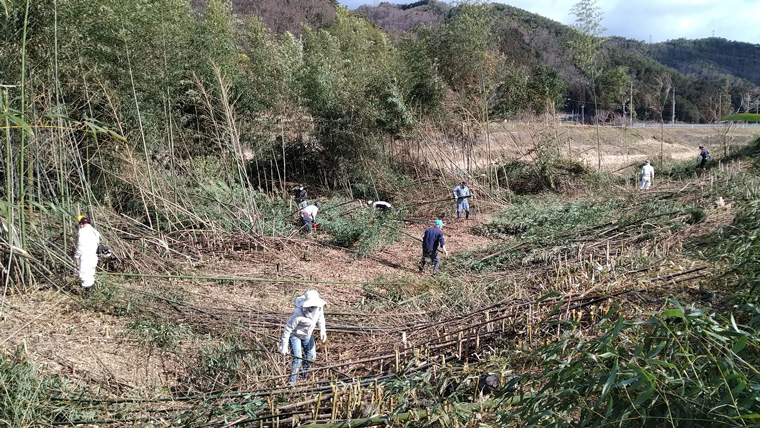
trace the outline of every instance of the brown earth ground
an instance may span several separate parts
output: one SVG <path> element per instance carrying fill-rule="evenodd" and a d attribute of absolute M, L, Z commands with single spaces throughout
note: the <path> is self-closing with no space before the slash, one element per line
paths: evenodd
<path fill-rule="evenodd" d="M 76 296 L 51 289 L 8 297 L 0 322 L 0 347 L 5 353 L 17 346 L 23 346 L 46 373 L 56 373 L 85 385 L 95 384 L 113 394 L 128 392 L 136 394 L 175 384 L 187 362 L 176 357 L 175 353 L 162 353 L 134 337 L 129 326 L 130 318 L 92 311 Z M 309 239 L 301 238 L 278 249 L 234 253 L 231 257 L 206 261 L 196 274 L 214 277 L 277 278 L 296 282 L 288 283 L 258 282 L 175 281 L 162 279 L 148 279 L 129 284 L 136 289 L 155 288 L 156 282 L 187 298 L 186 303 L 215 312 L 237 307 L 243 315 L 246 308 L 262 308 L 280 312 L 284 321 L 293 307 L 293 300 L 315 281 L 339 282 L 332 284 L 321 284 L 316 287 L 328 302 L 332 311 L 350 310 L 360 302 L 364 293 L 361 283 L 378 278 L 393 279 L 405 276 L 417 277 L 421 243 L 410 236 L 421 237 L 427 224 L 406 224 L 402 239 L 376 253 L 370 258 L 358 258 L 352 253 L 338 249 L 325 247 Z M 472 204 L 473 214 L 470 220 L 450 220 L 445 229 L 449 252 L 478 249 L 487 245 L 488 239 L 470 233 L 471 228 L 487 221 L 485 216 L 474 214 L 480 211 L 477 202 Z M 198 348 L 199 343 L 180 343 L 189 350 Z M 270 335 L 278 335 L 279 326 L 268 330 Z M 431 275 L 429 264 L 425 275 Z M 72 285 L 77 279 L 72 275 Z"/>
<path fill-rule="evenodd" d="M 70 380 L 114 395 L 150 393 L 175 384 L 188 362 L 176 356 L 182 352 L 163 353 L 134 337 L 129 326 L 130 318 L 90 310 L 86 301 L 69 293 L 49 289 L 30 293 L 7 296 L 0 317 L 0 348 L 4 354 L 21 345 L 46 373 L 58 373 Z M 381 278 L 416 277 L 420 243 L 405 235 L 401 240 L 368 258 L 356 258 L 352 253 L 322 246 L 309 239 L 295 238 L 290 242 L 258 251 L 244 251 L 206 261 L 194 267 L 196 275 L 277 278 L 293 281 L 289 283 L 246 281 L 231 282 L 208 281 L 173 281 L 156 278 L 130 281 L 127 286 L 138 290 L 148 285 L 162 287 L 184 295 L 189 304 L 219 310 L 238 308 L 244 316 L 246 308 L 259 308 L 281 313 L 283 320 L 292 308 L 294 297 L 308 288 L 311 281 L 345 281 L 345 284 L 320 284 L 316 287 L 329 303 L 331 311 L 347 311 L 361 304 L 365 291 L 361 283 Z M 622 132 L 602 127 L 602 138 L 609 142 L 603 146 L 603 166 L 613 170 L 647 157 L 654 158 L 661 151 L 667 159 L 688 159 L 696 156 L 698 143 L 713 147 L 721 137 L 716 129 L 638 129 Z M 476 199 L 472 205 L 474 215 L 470 221 L 451 219 L 454 207 L 443 202 L 436 210 L 447 215 L 445 233 L 450 253 L 483 248 L 489 244 L 489 239 L 473 234 L 472 227 L 486 222 L 496 207 Z M 492 130 L 492 158 L 513 158 L 525 156 L 546 131 L 518 128 L 511 124 Z M 595 130 L 588 126 L 561 126 L 556 131 L 573 152 L 593 166 L 596 160 Z M 746 142 L 760 130 L 753 128 L 733 130 L 735 144 Z M 428 145 L 429 154 L 438 153 L 438 161 L 463 168 L 464 163 L 443 156 L 444 152 Z M 421 237 L 426 224 L 406 224 L 403 231 L 412 236 Z M 485 159 L 486 144 L 478 137 L 476 158 Z M 180 348 L 197 349 L 206 338 L 191 342 L 180 342 Z M 279 325 L 267 329 L 271 335 L 278 335 Z M 73 273 L 70 284 L 77 283 Z M 273 341 L 266 346 L 276 347 Z"/>

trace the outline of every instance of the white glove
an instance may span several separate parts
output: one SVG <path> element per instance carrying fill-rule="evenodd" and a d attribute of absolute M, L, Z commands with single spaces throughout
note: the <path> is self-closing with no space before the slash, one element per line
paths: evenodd
<path fill-rule="evenodd" d="M 327 339 L 326 331 L 321 331 L 320 334 L 320 338 L 322 342 L 325 342 Z"/>
<path fill-rule="evenodd" d="M 448 252 L 446 248 L 443 248 L 443 251 L 446 256 L 448 256 Z"/>
<path fill-rule="evenodd" d="M 280 354 L 283 355 L 287 355 L 288 351 L 287 346 L 280 346 L 279 351 Z"/>

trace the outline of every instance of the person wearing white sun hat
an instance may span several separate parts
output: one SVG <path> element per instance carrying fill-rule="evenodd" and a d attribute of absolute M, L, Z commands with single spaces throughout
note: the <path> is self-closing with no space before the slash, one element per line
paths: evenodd
<path fill-rule="evenodd" d="M 297 378 L 302 380 L 306 379 L 310 365 L 316 357 L 316 346 L 313 334 L 315 328 L 319 327 L 321 341 L 325 342 L 327 338 L 326 333 L 324 310 L 325 302 L 316 290 L 309 290 L 295 300 L 296 307 L 283 328 L 279 351 L 283 355 L 287 355 L 289 346 L 292 358 L 290 384 L 296 386 Z"/>

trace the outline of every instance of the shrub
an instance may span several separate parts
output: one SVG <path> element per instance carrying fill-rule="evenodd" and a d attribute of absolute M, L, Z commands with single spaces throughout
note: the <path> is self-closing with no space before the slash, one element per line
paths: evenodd
<path fill-rule="evenodd" d="M 64 384 L 59 378 L 54 376 L 40 376 L 31 362 L 27 359 L 22 350 L 18 348 L 13 355 L 0 355 L 0 425 L 11 427 L 22 427 L 49 426 L 51 422 L 66 414 L 66 407 L 58 406 L 54 400 L 58 395 Z"/>
<path fill-rule="evenodd" d="M 245 373 L 263 366 L 252 352 L 243 348 L 243 343 L 232 337 L 228 337 L 218 344 L 207 344 L 202 347 L 197 359 L 188 369 L 192 383 L 203 390 L 214 390 L 222 386 L 228 386 L 245 378 Z"/>
<path fill-rule="evenodd" d="M 400 236 L 400 232 L 395 224 L 404 216 L 396 210 L 386 213 L 375 212 L 369 207 L 352 211 L 352 210 L 342 213 L 338 211 L 326 211 L 319 221 L 320 227 L 329 232 L 332 236 L 330 243 L 341 247 L 355 249 L 360 256 L 366 256 L 382 246 L 396 241 Z"/>
<path fill-rule="evenodd" d="M 644 320 L 628 321 L 611 310 L 599 325 L 604 334 L 592 340 L 574 335 L 566 335 L 563 339 L 539 349 L 533 356 L 543 362 L 544 370 L 531 384 L 535 394 L 527 396 L 516 410 L 502 416 L 511 420 L 516 416 L 528 426 L 574 426 L 578 427 L 615 426 L 624 427 L 657 426 L 699 427 L 706 426 L 740 426 L 753 423 L 760 411 L 757 395 L 760 388 L 760 375 L 756 368 L 760 362 L 760 337 L 757 332 L 705 310 L 684 307 L 672 301 L 670 307 Z"/>
<path fill-rule="evenodd" d="M 501 182 L 508 182 L 511 191 L 517 195 L 535 194 L 545 191 L 564 192 L 581 185 L 596 188 L 605 184 L 609 179 L 602 180 L 603 173 L 595 173 L 580 163 L 560 157 L 538 160 L 536 163 L 514 160 L 496 168 L 496 172 Z"/>
<path fill-rule="evenodd" d="M 179 345 L 182 339 L 187 339 L 192 333 L 192 329 L 186 325 L 173 323 L 163 320 L 158 320 L 150 318 L 138 318 L 126 325 L 130 330 L 130 335 L 136 338 L 141 339 L 147 342 L 152 346 L 165 349 L 176 349 Z"/>

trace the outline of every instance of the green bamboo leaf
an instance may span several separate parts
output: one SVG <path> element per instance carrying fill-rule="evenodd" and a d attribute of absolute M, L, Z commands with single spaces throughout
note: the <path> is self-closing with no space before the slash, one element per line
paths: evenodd
<path fill-rule="evenodd" d="M 740 380 L 736 387 L 735 387 L 731 390 L 732 395 L 736 396 L 745 390 L 747 386 L 746 382 Z"/>
<path fill-rule="evenodd" d="M 538 299 L 536 303 L 540 303 L 547 299 L 560 295 L 561 294 L 555 291 L 553 291 L 551 292 L 546 294 L 542 296 Z"/>
<path fill-rule="evenodd" d="M 601 396 L 600 400 L 604 399 L 611 389 L 611 387 L 614 383 L 617 377 L 618 366 L 618 362 L 616 361 L 603 387 Z"/>
<path fill-rule="evenodd" d="M 649 399 L 654 392 L 655 391 L 653 386 L 652 385 L 648 385 L 644 392 L 638 396 L 634 403 L 635 406 L 639 406 Z"/>
<path fill-rule="evenodd" d="M 634 376 L 634 377 L 627 379 L 616 384 L 614 387 L 618 387 L 630 385 L 634 383 L 639 381 L 641 377 L 639 376 Z"/>
<path fill-rule="evenodd" d="M 735 331 L 735 332 L 744 334 L 745 332 L 739 328 L 737 324 L 733 314 L 730 314 L 730 318 L 731 324 Z"/>
<path fill-rule="evenodd" d="M 666 346 L 667 342 L 663 340 L 658 345 L 655 349 L 651 351 L 647 357 L 650 358 L 656 357 Z"/>
<path fill-rule="evenodd" d="M 33 130 L 29 124 L 20 118 L 6 113 L 5 117 L 17 126 L 19 127 L 25 132 L 30 135 L 33 135 Z"/>
<path fill-rule="evenodd" d="M 623 316 L 619 317 L 613 330 L 604 335 L 604 337 L 599 342 L 599 348 L 605 345 L 618 336 L 623 327 Z"/>
<path fill-rule="evenodd" d="M 680 318 L 684 318 L 684 313 L 683 309 L 670 309 L 663 311 L 661 315 L 664 318 L 669 318 L 673 317 Z"/>
<path fill-rule="evenodd" d="M 736 343 L 732 346 L 732 351 L 736 353 L 738 353 L 745 348 L 747 344 L 749 339 L 748 336 L 742 336 L 742 337 L 738 339 Z"/>
<path fill-rule="evenodd" d="M 745 415 L 741 415 L 732 417 L 732 419 L 760 419 L 760 414 L 749 414 Z"/>
<path fill-rule="evenodd" d="M 707 312 L 705 309 L 699 308 L 697 309 L 695 309 L 686 314 L 687 317 L 698 317 L 702 315 Z"/>
<path fill-rule="evenodd" d="M 651 364 L 670 368 L 674 369 L 677 367 L 673 364 L 662 360 L 657 359 L 647 358 L 646 361 Z"/>
<path fill-rule="evenodd" d="M 82 122 L 93 131 L 96 132 L 103 133 L 107 132 L 107 129 L 101 126 L 96 124 L 89 120 Z"/>
<path fill-rule="evenodd" d="M 119 141 L 123 142 L 127 142 L 127 139 L 114 131 L 110 130 L 108 130 L 107 133 L 113 138 Z"/>

